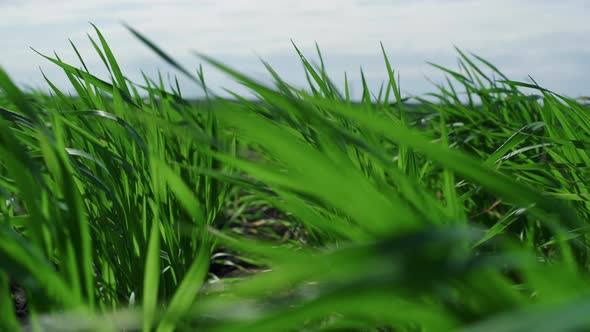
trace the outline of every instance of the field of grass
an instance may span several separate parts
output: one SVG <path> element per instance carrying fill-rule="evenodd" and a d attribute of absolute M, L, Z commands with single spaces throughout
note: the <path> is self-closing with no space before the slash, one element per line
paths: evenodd
<path fill-rule="evenodd" d="M 0 331 L 73 331 L 573 331 L 590 330 L 590 195 L 587 185 L 590 174 L 590 107 L 581 101 L 556 94 L 536 85 L 512 81 L 481 57 L 457 51 L 458 69 L 438 68 L 448 76 L 447 81 L 425 96 L 408 98 L 400 95 L 399 78 L 383 50 L 384 72 L 390 78 L 379 91 L 369 92 L 364 79 L 362 101 L 351 101 L 347 82 L 341 92 L 327 75 L 323 61 L 314 65 L 298 50 L 309 85 L 304 90 L 287 84 L 264 62 L 275 83 L 267 86 L 204 55 L 201 59 L 248 88 L 257 100 L 234 94 L 231 100 L 216 97 L 208 88 L 204 71 L 186 69 L 139 32 L 129 28 L 148 48 L 202 88 L 208 97 L 197 103 L 183 98 L 177 82 L 160 81 L 129 82 L 99 29 L 90 41 L 111 75 L 100 79 L 88 71 L 84 62 L 68 65 L 55 56 L 41 55 L 63 69 L 76 93 L 75 97 L 61 91 L 46 77 L 51 93 L 22 92 L 0 68 Z"/>

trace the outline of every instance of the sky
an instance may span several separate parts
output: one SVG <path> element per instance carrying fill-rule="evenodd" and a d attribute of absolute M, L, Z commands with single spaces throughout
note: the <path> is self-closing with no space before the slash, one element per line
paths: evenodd
<path fill-rule="evenodd" d="M 80 67 L 69 41 L 75 44 L 92 72 L 103 78 L 109 78 L 87 35 L 95 36 L 90 21 L 103 32 L 127 77 L 140 83 L 142 71 L 151 77 L 156 77 L 158 71 L 181 76 L 128 32 L 121 22 L 126 23 L 150 38 L 189 69 L 196 69 L 202 62 L 194 52 L 208 55 L 262 81 L 271 82 L 260 59 L 265 60 L 286 80 L 297 86 L 304 87 L 305 79 L 300 62 L 293 48 L 292 41 L 311 59 L 315 59 L 315 42 L 320 46 L 330 77 L 341 86 L 347 73 L 353 95 L 358 98 L 361 90 L 360 67 L 364 73 L 370 86 L 375 93 L 387 76 L 380 48 L 382 42 L 394 69 L 399 72 L 402 92 L 406 95 L 419 95 L 436 90 L 432 84 L 443 82 L 444 75 L 427 63 L 432 62 L 455 69 L 458 55 L 454 47 L 480 55 L 501 69 L 510 79 L 527 82 L 529 74 L 541 85 L 554 91 L 576 97 L 590 95 L 590 0 L 523 0 L 519 1 L 497 0 L 328 0 L 316 1 L 294 0 L 205 0 L 197 1 L 175 0 L 99 0 L 82 1 L 0 0 L 0 64 L 20 85 L 47 89 L 40 69 L 58 86 L 65 89 L 69 86 L 65 75 L 56 67 L 30 49 L 49 55 L 56 53 L 66 62 Z M 207 84 L 220 92 L 223 87 L 244 94 L 244 89 L 212 68 L 204 66 L 204 73 Z M 181 78 L 182 93 L 188 96 L 196 96 L 201 92 L 195 84 Z"/>

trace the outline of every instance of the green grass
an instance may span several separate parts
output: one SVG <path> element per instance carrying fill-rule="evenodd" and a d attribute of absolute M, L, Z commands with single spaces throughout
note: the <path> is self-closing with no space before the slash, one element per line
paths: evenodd
<path fill-rule="evenodd" d="M 0 306 L 0 330 L 17 331 L 23 329 L 13 305 L 10 285 L 16 282 L 25 292 L 29 307 L 25 327 L 40 331 L 176 331 L 283 331 L 288 330 L 447 331 L 576 331 L 590 329 L 590 239 L 587 232 L 590 219 L 590 196 L 586 183 L 590 175 L 590 108 L 581 101 L 556 94 L 536 85 L 512 81 L 485 59 L 458 50 L 458 70 L 436 66 L 449 77 L 425 97 L 402 97 L 398 77 L 382 47 L 386 82 L 378 93 L 369 92 L 362 73 L 363 91 L 361 102 L 351 102 L 347 81 L 342 92 L 328 76 L 318 47 L 318 66 L 298 50 L 309 85 L 303 90 L 286 82 L 265 62 L 275 84 L 266 85 L 204 55 L 199 58 L 248 88 L 257 99 L 252 101 L 232 92 L 234 100 L 220 98 L 208 89 L 202 67 L 196 72 L 185 68 L 141 33 L 129 28 L 149 49 L 205 90 L 207 98 L 196 103 L 183 98 L 177 81 L 130 82 L 122 72 L 104 36 L 95 28 L 94 48 L 111 75 L 101 79 L 91 74 L 84 64 L 66 64 L 57 56 L 41 55 L 64 70 L 77 96 L 60 91 L 46 78 L 51 93 L 23 92 L 0 69 Z"/>

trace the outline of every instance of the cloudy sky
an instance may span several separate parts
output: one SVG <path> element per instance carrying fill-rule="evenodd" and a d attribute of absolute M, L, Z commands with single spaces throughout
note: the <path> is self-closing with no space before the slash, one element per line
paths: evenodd
<path fill-rule="evenodd" d="M 39 67 L 60 87 L 68 87 L 65 77 L 52 65 L 28 48 L 32 47 L 43 53 L 51 54 L 55 51 L 62 59 L 78 65 L 68 40 L 76 44 L 92 71 L 106 78 L 99 58 L 94 52 L 86 34 L 94 35 L 89 22 L 96 24 L 105 35 L 128 77 L 138 81 L 142 71 L 153 77 L 158 70 L 175 73 L 129 33 L 120 22 L 125 22 L 148 36 L 188 67 L 196 68 L 201 61 L 192 54 L 194 50 L 214 57 L 248 74 L 264 79 L 268 76 L 260 62 L 260 57 L 268 62 L 290 82 L 303 87 L 304 77 L 291 43 L 291 39 L 313 59 L 315 41 L 320 46 L 330 74 L 335 81 L 343 82 L 344 72 L 348 73 L 358 98 L 360 81 L 359 70 L 361 66 L 371 86 L 376 90 L 386 76 L 378 42 L 383 43 L 393 65 L 400 72 L 402 89 L 405 94 L 420 94 L 434 90 L 428 79 L 440 82 L 443 76 L 428 65 L 428 61 L 455 68 L 457 55 L 452 46 L 481 55 L 496 65 L 513 80 L 526 80 L 529 74 L 540 84 L 557 92 L 575 96 L 590 95 L 590 0 L 523 0 L 519 1 L 497 0 L 329 0 L 315 1 L 293 0 L 204 0 L 198 1 L 176 0 L 100 0 L 82 1 L 0 0 L 0 64 L 22 85 L 45 88 Z M 206 67 L 205 75 L 210 85 L 243 91 L 222 75 Z M 183 93 L 196 96 L 198 88 L 183 80 Z"/>

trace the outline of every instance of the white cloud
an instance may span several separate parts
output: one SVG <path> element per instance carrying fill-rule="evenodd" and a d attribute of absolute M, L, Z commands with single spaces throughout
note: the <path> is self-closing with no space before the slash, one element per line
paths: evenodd
<path fill-rule="evenodd" d="M 328 58 L 343 55 L 352 62 L 334 67 L 350 70 L 362 64 L 376 82 L 382 70 L 382 63 L 373 63 L 379 54 L 379 41 L 383 42 L 394 63 L 409 77 L 416 78 L 429 71 L 423 61 L 436 61 L 454 56 L 452 45 L 483 55 L 519 78 L 538 73 L 549 81 L 562 82 L 568 78 L 582 81 L 567 86 L 588 86 L 589 80 L 574 74 L 578 67 L 589 68 L 584 62 L 590 51 L 590 26 L 586 23 L 590 13 L 590 6 L 583 0 L 552 1 L 464 0 L 435 0 L 405 1 L 393 0 L 328 0 L 316 1 L 278 0 L 156 1 L 134 0 L 50 1 L 31 0 L 22 2 L 0 2 L 0 38 L 5 46 L 0 63 L 10 71 L 29 77 L 43 61 L 27 49 L 28 44 L 46 52 L 56 51 L 67 59 L 74 60 L 67 38 L 72 38 L 85 56 L 94 53 L 84 34 L 92 31 L 87 22 L 92 20 L 100 27 L 120 60 L 128 68 L 136 70 L 133 65 L 140 60 L 147 65 L 146 58 L 150 53 L 123 28 L 120 22 L 125 21 L 147 35 L 172 54 L 184 59 L 190 59 L 190 49 L 196 49 L 209 55 L 238 58 L 249 57 L 280 58 L 292 53 L 291 38 L 304 50 L 312 52 L 314 41 L 318 42 Z M 154 55 L 154 64 L 160 64 Z M 92 63 L 99 65 L 98 57 Z"/>

